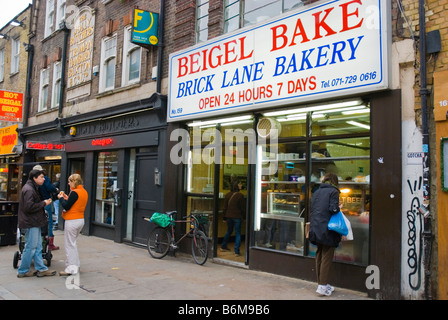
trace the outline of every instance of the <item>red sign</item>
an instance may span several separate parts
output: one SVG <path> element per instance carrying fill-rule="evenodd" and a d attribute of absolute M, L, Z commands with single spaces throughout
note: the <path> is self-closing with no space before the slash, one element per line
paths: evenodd
<path fill-rule="evenodd" d="M 23 98 L 23 93 L 19 93 L 1 90 L 0 91 L 0 120 L 7 121 L 18 122 L 22 122 Z"/>
<path fill-rule="evenodd" d="M 41 150 L 50 150 L 61 151 L 65 151 L 65 144 L 61 143 L 44 142 L 40 142 L 28 141 L 26 145 L 27 150 L 28 149 Z"/>
<path fill-rule="evenodd" d="M 104 138 L 102 139 L 96 139 L 91 141 L 92 146 L 107 146 L 113 144 L 113 142 L 114 142 L 112 138 Z"/>

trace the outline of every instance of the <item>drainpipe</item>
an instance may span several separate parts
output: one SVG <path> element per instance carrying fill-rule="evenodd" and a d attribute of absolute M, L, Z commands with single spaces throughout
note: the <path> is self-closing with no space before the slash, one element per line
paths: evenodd
<path fill-rule="evenodd" d="M 163 66 L 162 68 L 163 52 L 163 47 L 164 45 L 163 40 L 164 28 L 165 12 L 165 0 L 161 0 L 161 5 L 159 19 L 159 36 L 158 51 L 157 82 L 156 92 L 160 94 L 161 94 L 162 76 Z"/>
<path fill-rule="evenodd" d="M 34 47 L 33 45 L 28 43 L 29 44 L 25 44 L 25 49 L 28 53 L 27 79 L 26 84 L 26 99 L 24 108 L 23 113 L 23 127 L 27 127 L 28 125 L 29 110 L 30 106 L 31 96 L 31 86 L 32 70 L 34 55 Z"/>
<path fill-rule="evenodd" d="M 427 88 L 427 83 L 426 79 L 427 75 L 426 66 L 426 33 L 425 18 L 426 20 L 425 4 L 425 0 L 419 0 L 419 11 L 420 47 L 420 83 L 421 87 L 420 90 L 421 102 L 422 124 L 423 146 L 423 204 L 420 208 L 420 212 L 424 215 L 424 223 L 423 234 L 425 258 L 424 260 L 425 270 L 425 297 L 428 301 L 431 297 L 429 290 L 430 286 L 431 266 L 432 243 L 433 237 L 431 225 L 430 209 L 429 205 L 430 197 L 430 171 L 429 148 L 429 139 L 428 116 L 427 107 L 429 91 Z"/>
<path fill-rule="evenodd" d="M 61 72 L 61 85 L 59 101 L 58 116 L 59 119 L 62 118 L 62 114 L 64 97 L 64 93 L 66 84 L 65 77 L 66 64 L 67 50 L 68 40 L 69 34 L 69 30 L 66 25 L 65 21 L 61 22 L 61 27 L 64 33 L 64 36 L 62 52 L 62 56 L 61 61 L 62 59 Z"/>

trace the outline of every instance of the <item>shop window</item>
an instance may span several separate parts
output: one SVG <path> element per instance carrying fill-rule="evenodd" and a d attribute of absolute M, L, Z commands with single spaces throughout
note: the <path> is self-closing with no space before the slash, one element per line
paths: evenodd
<path fill-rule="evenodd" d="M 236 0 L 225 0 L 224 27 L 225 32 L 230 32 L 242 27 L 260 22 L 279 15 L 290 10 L 297 8 L 303 5 L 303 2 L 299 0 Z"/>
<path fill-rule="evenodd" d="M 118 152 L 101 152 L 98 154 L 97 175 L 95 207 L 95 222 L 110 225 L 115 225 L 115 204 L 114 206 L 115 196 L 114 192 L 117 188 L 118 164 Z"/>
<path fill-rule="evenodd" d="M 254 243 L 256 248 L 280 251 L 302 255 L 314 256 L 316 248 L 305 240 L 305 223 L 309 221 L 310 206 L 313 193 L 319 188 L 322 176 L 330 172 L 335 173 L 339 176 L 340 201 L 343 205 L 342 211 L 351 222 L 354 234 L 354 240 L 341 243 L 335 254 L 335 260 L 364 265 L 368 264 L 369 240 L 370 184 L 370 113 L 369 104 L 357 99 L 330 103 L 264 112 L 261 120 L 270 119 L 279 132 L 277 140 L 257 145 L 257 153 L 254 228 Z"/>

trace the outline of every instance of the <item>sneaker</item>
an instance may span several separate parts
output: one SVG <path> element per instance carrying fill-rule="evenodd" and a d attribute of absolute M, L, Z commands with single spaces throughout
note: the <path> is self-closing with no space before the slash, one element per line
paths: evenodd
<path fill-rule="evenodd" d="M 318 287 L 316 291 L 319 295 L 326 296 L 330 296 L 332 292 L 326 285 L 318 285 Z"/>
<path fill-rule="evenodd" d="M 19 272 L 17 275 L 18 278 L 31 277 L 36 276 L 37 272 L 38 271 L 32 271 L 30 270 L 29 272 L 20 274 Z"/>
<path fill-rule="evenodd" d="M 332 293 L 335 289 L 334 287 L 329 284 L 326 285 L 326 286 L 328 290 Z"/>
<path fill-rule="evenodd" d="M 37 273 L 37 277 L 53 276 L 56 274 L 56 271 L 44 270 L 46 271 L 38 271 Z"/>
<path fill-rule="evenodd" d="M 221 253 L 222 252 L 227 252 L 231 250 L 228 248 L 220 248 Z"/>

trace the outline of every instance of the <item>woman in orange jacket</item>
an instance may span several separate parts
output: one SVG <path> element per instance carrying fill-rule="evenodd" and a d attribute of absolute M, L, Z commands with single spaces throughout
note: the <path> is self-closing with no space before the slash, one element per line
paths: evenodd
<path fill-rule="evenodd" d="M 87 191 L 83 188 L 81 176 L 78 174 L 72 174 L 67 181 L 71 190 L 68 196 L 62 191 L 59 193 L 58 197 L 63 210 L 62 216 L 65 221 L 64 240 L 65 240 L 66 266 L 65 270 L 59 274 L 62 276 L 66 276 L 78 273 L 79 271 L 80 263 L 76 241 L 84 225 L 84 213 L 88 199 Z"/>

